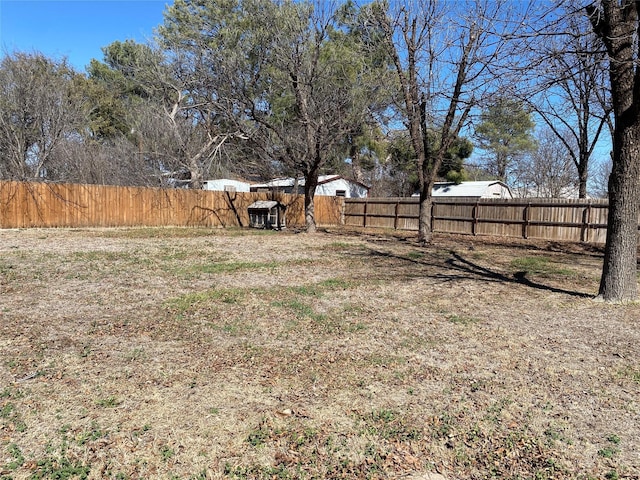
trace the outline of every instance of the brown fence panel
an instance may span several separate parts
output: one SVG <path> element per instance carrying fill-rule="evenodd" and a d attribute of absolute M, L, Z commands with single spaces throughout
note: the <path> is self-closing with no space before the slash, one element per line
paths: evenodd
<path fill-rule="evenodd" d="M 476 219 L 477 227 L 475 233 L 477 235 L 487 235 L 509 237 L 524 237 L 523 224 L 525 221 L 526 211 L 521 204 L 510 204 L 502 200 L 496 200 L 489 202 L 478 202 Z"/>
<path fill-rule="evenodd" d="M 350 226 L 357 226 L 362 227 L 366 226 L 366 210 L 367 204 L 365 200 L 355 199 L 349 199 L 345 201 L 344 216 L 344 224 Z"/>
<path fill-rule="evenodd" d="M 468 234 L 598 243 L 605 243 L 608 205 L 607 200 L 524 199 L 483 199 L 453 198 L 435 198 L 432 209 L 432 227 L 435 232 Z M 383 198 L 369 198 L 365 199 L 346 199 L 344 224 L 365 227 L 379 227 L 412 230 L 418 230 L 418 198 L 395 199 Z"/>
<path fill-rule="evenodd" d="M 106 227 L 129 226 L 203 226 L 210 227 L 249 226 L 248 206 L 256 200 L 276 200 L 285 204 L 287 224 L 293 227 L 304 227 L 304 199 L 299 195 L 268 193 L 217 192 L 213 191 L 65 184 L 32 183 L 0 181 L 0 228 L 51 227 Z M 344 200 L 317 196 L 316 200 L 318 224 L 323 225 L 339 224 Z"/>
<path fill-rule="evenodd" d="M 451 199 L 444 203 L 437 202 L 433 202 L 432 213 L 432 230 L 438 232 L 445 232 L 465 234 L 474 234 L 474 217 L 476 213 L 477 203 L 463 200 L 457 201 Z"/>
<path fill-rule="evenodd" d="M 316 195 L 314 198 L 314 213 L 317 225 L 320 226 L 332 226 L 343 224 L 344 197 L 328 196 L 324 196 Z M 305 206 L 303 201 L 301 207 Z"/>
<path fill-rule="evenodd" d="M 278 200 L 286 206 L 286 222 L 289 227 L 303 227 L 305 223 L 303 196 L 275 193 L 213 192 L 215 191 L 17 182 L 0 181 L 0 228 L 53 227 L 178 226 L 203 226 L 210 227 L 249 226 L 248 206 L 256 200 Z M 607 201 L 589 200 L 502 200 L 496 199 L 478 200 L 448 198 L 434 200 L 432 223 L 435 232 L 440 232 L 603 243 L 606 238 L 608 206 Z M 410 230 L 417 230 L 419 206 L 417 198 L 383 198 L 349 199 L 337 197 L 315 196 L 316 223 L 320 226 L 342 225 Z"/>
<path fill-rule="evenodd" d="M 345 200 L 343 224 L 351 226 L 369 227 L 386 228 L 408 230 L 417 230 L 418 226 L 418 204 L 416 199 L 408 198 L 372 198 L 358 199 L 350 198 Z"/>
<path fill-rule="evenodd" d="M 406 230 L 418 230 L 419 216 L 419 203 L 410 203 L 398 201 L 396 204 L 396 228 Z"/>

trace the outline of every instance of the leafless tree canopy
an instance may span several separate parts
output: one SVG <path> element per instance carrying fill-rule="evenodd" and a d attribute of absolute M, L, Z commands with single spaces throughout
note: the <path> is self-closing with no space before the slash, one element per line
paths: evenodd
<path fill-rule="evenodd" d="M 552 129 L 546 128 L 539 135 L 536 150 L 522 157 L 515 168 L 515 181 L 512 188 L 520 197 L 563 198 L 572 198 L 577 196 L 578 183 L 575 174 L 575 168 L 564 144 Z"/>
<path fill-rule="evenodd" d="M 17 53 L 3 57 L 0 66 L 0 178 L 18 179 L 23 180 L 44 178 L 51 175 L 62 160 L 58 158 L 62 153 L 61 149 L 64 144 L 74 142 L 78 128 L 82 126 L 81 103 L 73 94 L 73 80 L 76 73 L 64 61 L 58 62 L 49 59 L 38 53 Z"/>

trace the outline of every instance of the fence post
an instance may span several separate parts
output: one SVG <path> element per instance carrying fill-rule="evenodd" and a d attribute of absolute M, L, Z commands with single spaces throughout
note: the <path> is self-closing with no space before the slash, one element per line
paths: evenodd
<path fill-rule="evenodd" d="M 591 208 L 591 204 L 589 202 L 583 210 L 582 221 L 583 224 L 581 230 L 581 242 L 588 242 L 589 234 L 589 229 Z"/>
<path fill-rule="evenodd" d="M 432 200 L 431 202 L 430 211 L 430 230 L 433 234 L 434 231 L 435 221 L 434 219 L 435 209 L 436 202 Z"/>
<path fill-rule="evenodd" d="M 478 213 L 479 207 L 479 203 L 477 200 L 476 203 L 473 207 L 472 210 L 472 235 L 475 236 L 477 235 Z"/>
<path fill-rule="evenodd" d="M 363 228 L 366 228 L 367 224 L 367 209 L 368 201 L 366 198 L 364 203 L 363 220 Z"/>
<path fill-rule="evenodd" d="M 394 217 L 394 230 L 397 230 L 398 228 L 398 224 L 399 206 L 400 202 L 398 201 L 397 200 L 395 204 Z"/>
<path fill-rule="evenodd" d="M 523 214 L 523 220 L 522 235 L 524 239 L 528 239 L 528 226 L 530 219 L 530 208 L 531 204 L 529 203 L 524 207 Z"/>

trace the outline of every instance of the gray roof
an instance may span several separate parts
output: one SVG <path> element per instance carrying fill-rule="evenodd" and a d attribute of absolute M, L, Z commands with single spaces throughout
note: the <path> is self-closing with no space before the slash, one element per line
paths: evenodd
<path fill-rule="evenodd" d="M 292 177 L 287 178 L 279 178 L 263 183 L 252 184 L 251 187 L 255 188 L 274 187 L 292 187 L 296 184 L 296 179 Z M 337 175 L 319 175 L 318 180 L 318 185 L 329 183 L 342 179 L 349 183 L 361 185 L 363 187 L 369 189 L 367 186 L 356 181 Z M 302 188 L 305 184 L 305 178 L 300 176 L 297 180 L 298 185 Z"/>
<path fill-rule="evenodd" d="M 280 203 L 276 201 L 272 201 L 260 200 L 262 201 L 257 201 L 251 204 L 248 208 L 251 209 L 270 209 L 278 205 Z"/>
<path fill-rule="evenodd" d="M 507 185 L 500 181 L 492 180 L 494 181 L 471 181 L 458 184 L 451 182 L 436 182 L 432 192 L 433 196 L 471 197 L 476 197 L 480 198 L 487 194 L 491 186 L 498 185 L 503 189 L 505 194 L 510 198 L 511 197 L 511 193 Z"/>

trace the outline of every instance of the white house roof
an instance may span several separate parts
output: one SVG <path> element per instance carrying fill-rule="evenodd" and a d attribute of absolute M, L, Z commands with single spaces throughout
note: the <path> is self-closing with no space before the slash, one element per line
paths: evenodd
<path fill-rule="evenodd" d="M 484 196 L 498 196 L 496 195 L 487 195 L 489 190 L 498 189 L 505 189 L 509 196 L 511 198 L 511 193 L 507 185 L 500 181 L 492 180 L 494 181 L 477 181 L 463 182 L 459 184 L 451 182 L 436 182 L 432 191 L 432 195 L 436 197 L 448 196 L 451 197 L 474 197 L 481 198 Z"/>
<path fill-rule="evenodd" d="M 264 183 L 254 184 L 250 185 L 253 187 L 292 187 L 295 185 L 296 179 L 292 177 L 287 178 L 282 178 L 274 179 Z M 358 184 L 368 189 L 365 185 L 363 185 L 358 182 L 351 180 L 345 178 L 339 175 L 320 175 L 318 178 L 318 185 L 329 183 L 333 181 L 343 179 L 349 182 Z M 305 181 L 304 177 L 299 177 L 297 180 L 299 186 L 305 186 Z"/>
<path fill-rule="evenodd" d="M 274 179 L 267 182 L 262 183 L 252 184 L 251 187 L 288 187 L 294 185 L 295 179 L 293 178 L 277 178 L 279 179 Z M 300 179 L 299 178 L 299 184 L 303 185 L 305 183 L 300 183 L 300 182 L 304 182 L 304 179 Z"/>
<path fill-rule="evenodd" d="M 207 180 L 203 182 L 203 189 L 208 190 L 224 190 L 227 186 L 235 187 L 236 190 L 242 192 L 250 192 L 250 184 L 247 182 L 239 180 L 224 178 L 221 179 L 213 179 Z"/>
<path fill-rule="evenodd" d="M 554 190 L 540 186 L 538 187 L 529 187 L 515 188 L 513 193 L 515 197 L 524 198 L 551 198 L 574 199 L 579 199 L 579 188 L 576 186 L 572 186 L 562 187 Z"/>

